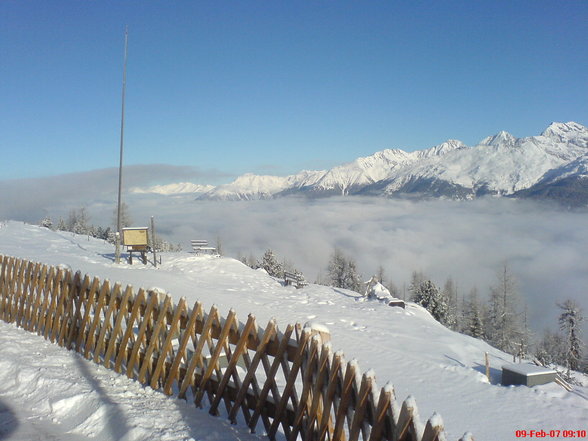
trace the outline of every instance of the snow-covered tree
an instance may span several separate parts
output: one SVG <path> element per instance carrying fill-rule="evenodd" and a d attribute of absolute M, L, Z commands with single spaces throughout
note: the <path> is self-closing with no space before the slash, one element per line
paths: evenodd
<path fill-rule="evenodd" d="M 422 271 L 418 271 L 414 270 L 412 273 L 411 278 L 411 282 L 408 289 L 413 295 L 415 291 L 416 290 L 417 290 L 421 284 L 427 280 L 426 277 Z"/>
<path fill-rule="evenodd" d="M 571 370 L 578 370 L 580 362 L 582 358 L 582 343 L 580 335 L 581 331 L 580 323 L 584 320 L 581 309 L 575 301 L 568 299 L 562 304 L 557 305 L 562 311 L 559 318 L 560 329 L 564 332 L 564 336 L 566 345 L 565 356 L 566 366 L 568 370 L 568 377 Z"/>
<path fill-rule="evenodd" d="M 535 357 L 542 363 L 546 365 L 552 365 L 556 364 L 561 365 L 566 365 L 566 351 L 565 349 L 566 345 L 564 339 L 561 334 L 552 331 L 546 328 L 542 337 L 536 345 L 534 353 Z"/>
<path fill-rule="evenodd" d="M 448 312 L 444 324 L 451 329 L 456 330 L 457 328 L 458 305 L 457 304 L 457 290 L 456 285 L 450 276 L 447 280 L 441 293 L 446 303 L 448 308 Z"/>
<path fill-rule="evenodd" d="M 40 226 L 50 229 L 54 228 L 53 227 L 53 223 L 50 217 L 47 215 L 41 220 L 40 225 Z"/>
<path fill-rule="evenodd" d="M 340 249 L 336 248 L 331 256 L 328 267 L 328 273 L 332 286 L 352 290 L 356 292 L 361 292 L 362 288 L 362 283 L 360 275 L 358 273 L 355 261 L 351 258 L 347 258 Z"/>
<path fill-rule="evenodd" d="M 270 276 L 277 277 L 283 277 L 284 271 L 283 266 L 278 260 L 271 249 L 268 249 L 264 254 L 260 263 L 259 262 L 259 267 L 263 268 Z"/>
<path fill-rule="evenodd" d="M 412 301 L 422 306 L 429 311 L 434 318 L 441 323 L 447 326 L 447 322 L 449 313 L 449 308 L 445 299 L 436 285 L 430 280 L 425 280 L 417 287 L 411 286 L 412 296 Z"/>
<path fill-rule="evenodd" d="M 483 313 L 483 308 L 478 297 L 478 293 L 477 288 L 473 288 L 464 302 L 462 314 L 462 318 L 461 329 L 464 334 L 469 335 L 475 338 L 484 338 Z"/>
<path fill-rule="evenodd" d="M 75 211 L 75 209 L 70 211 L 66 224 L 67 230 L 77 234 L 92 234 L 92 227 L 89 223 L 89 216 L 84 206 L 81 208 Z"/>
<path fill-rule="evenodd" d="M 516 281 L 507 264 L 505 264 L 497 274 L 497 280 L 495 285 L 491 286 L 488 306 L 484 320 L 486 337 L 489 342 L 501 350 L 514 354 L 519 353 L 519 344 L 522 334 L 521 314 L 519 312 L 519 297 L 516 285 Z"/>
<path fill-rule="evenodd" d="M 528 326 L 527 313 L 526 303 L 524 307 L 523 319 L 520 338 L 518 344 L 519 347 L 516 355 L 520 358 L 518 359 L 526 358 L 529 352 L 529 345 L 531 337 L 531 332 Z"/>
<path fill-rule="evenodd" d="M 157 252 L 177 252 L 182 251 L 182 244 L 177 244 L 175 245 L 165 240 L 158 235 L 152 242 L 151 246 L 154 247 Z"/>
<path fill-rule="evenodd" d="M 382 265 L 380 265 L 376 274 L 377 280 L 379 283 L 384 285 L 385 283 L 384 278 L 385 280 L 385 275 L 384 277 L 385 271 Z"/>
<path fill-rule="evenodd" d="M 222 256 L 224 255 L 223 250 L 222 241 L 220 236 L 218 235 L 217 234 L 216 243 L 216 250 L 218 254 L 218 255 Z"/>
<path fill-rule="evenodd" d="M 67 231 L 67 227 L 66 223 L 63 218 L 60 218 L 57 224 L 56 229 L 59 231 Z"/>

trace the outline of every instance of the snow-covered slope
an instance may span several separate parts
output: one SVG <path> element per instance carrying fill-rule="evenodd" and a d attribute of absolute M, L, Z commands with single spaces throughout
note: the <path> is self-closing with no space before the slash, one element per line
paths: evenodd
<path fill-rule="evenodd" d="M 392 196 L 407 194 L 456 198 L 472 198 L 483 194 L 511 195 L 533 187 L 548 173 L 560 169 L 588 152 L 588 129 L 579 123 L 552 123 L 541 135 L 523 138 L 517 138 L 504 131 L 484 139 L 476 146 L 470 148 L 455 139 L 428 149 L 408 152 L 397 149 L 384 150 L 326 171 L 306 172 L 286 177 L 244 175 L 230 184 L 221 186 L 200 196 L 204 199 L 229 199 L 233 200 L 269 198 L 291 194 L 303 194 L 313 196 L 360 194 Z"/>
<path fill-rule="evenodd" d="M 436 411 L 442 415 L 449 439 L 457 439 L 467 430 L 472 431 L 477 440 L 516 440 L 515 431 L 532 428 L 551 430 L 576 430 L 584 428 L 588 417 L 588 388 L 577 386 L 571 394 L 555 384 L 532 387 L 504 387 L 499 384 L 501 366 L 512 361 L 509 356 L 481 341 L 451 331 L 438 324 L 422 307 L 409 303 L 406 309 L 392 308 L 376 301 L 367 301 L 350 291 L 315 285 L 299 289 L 284 286 L 264 272 L 252 270 L 234 259 L 199 256 L 187 253 L 168 253 L 163 255 L 163 264 L 157 269 L 140 265 L 115 265 L 112 261 L 113 247 L 101 241 L 15 222 L 7 222 L 0 227 L 0 253 L 52 264 L 64 264 L 82 272 L 139 287 L 166 289 L 176 300 L 185 295 L 190 303 L 199 300 L 208 308 L 215 302 L 224 315 L 232 307 L 243 320 L 250 311 L 255 314 L 261 326 L 274 316 L 283 330 L 286 323 L 316 321 L 330 328 L 334 350 L 343 349 L 348 359 L 356 357 L 363 371 L 373 367 L 379 384 L 393 383 L 399 400 L 403 400 L 410 394 L 415 397 L 422 418 L 426 419 Z M 143 392 L 112 375 L 90 368 L 73 354 L 60 356 L 50 365 L 65 366 L 61 374 L 58 369 L 18 369 L 18 363 L 32 363 L 36 357 L 18 358 L 16 347 L 23 347 L 26 352 L 33 346 L 39 355 L 50 353 L 44 344 L 34 344 L 41 338 L 31 334 L 29 344 L 22 332 L 4 331 L 6 325 L 1 325 L 0 334 L 9 341 L 17 340 L 16 344 L 0 344 L 1 376 L 0 401 L 8 401 L 14 414 L 29 421 L 51 421 L 64 427 L 89 428 L 75 432 L 85 437 L 62 439 L 86 439 L 94 428 L 103 440 L 126 439 L 130 441 L 146 439 L 141 428 L 140 412 L 128 409 L 123 397 L 133 397 L 136 407 L 148 406 L 153 394 Z M 179 406 L 174 415 L 173 406 L 162 406 L 161 417 L 145 412 L 149 427 L 163 428 L 183 415 L 181 429 L 195 423 L 189 415 L 200 411 L 189 406 Z M 78 381 L 70 374 L 71 368 L 83 373 L 92 386 L 79 390 L 67 384 Z M 27 378 L 35 380 L 40 387 L 34 408 L 25 392 Z M 486 379 L 483 368 L 485 351 L 490 355 L 492 382 Z M 109 427 L 119 424 L 111 434 L 92 423 L 98 419 Z M 82 407 L 89 412 L 76 412 L 83 404 L 96 407 Z M 4 438 L 10 440 L 22 439 L 15 435 Z M 233 439 L 220 435 L 215 439 Z M 76 362 L 70 364 L 66 361 L 68 357 Z M 102 386 L 93 393 L 97 383 Z"/>

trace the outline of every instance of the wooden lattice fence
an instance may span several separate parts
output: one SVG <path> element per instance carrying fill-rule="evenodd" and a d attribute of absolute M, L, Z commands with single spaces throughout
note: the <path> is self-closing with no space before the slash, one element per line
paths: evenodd
<path fill-rule="evenodd" d="M 288 325 L 282 333 L 272 319 L 264 329 L 259 328 L 253 315 L 249 315 L 245 324 L 239 322 L 233 309 L 224 319 L 214 305 L 207 313 L 198 301 L 190 308 L 183 297 L 175 306 L 170 296 L 140 289 L 135 293 L 131 286 L 126 287 L 63 269 L 0 255 L 0 319 L 35 333 L 57 344 L 164 393 L 191 400 L 199 407 L 206 406 L 212 415 L 225 414 L 232 422 L 243 421 L 254 431 L 264 431 L 271 440 L 282 437 L 289 440 L 357 440 L 432 441 L 445 439 L 442 419 L 436 414 L 421 426 L 414 400 L 410 397 L 398 406 L 391 385 L 378 390 L 372 375 L 361 373 L 356 363 L 346 361 L 340 352 L 333 353 L 329 344 L 324 342 L 310 329 L 304 329 L 299 325 Z M 462 440 L 470 439 L 469 433 Z"/>

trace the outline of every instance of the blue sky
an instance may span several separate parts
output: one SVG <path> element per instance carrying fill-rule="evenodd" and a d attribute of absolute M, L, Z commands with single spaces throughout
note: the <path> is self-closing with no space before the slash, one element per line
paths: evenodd
<path fill-rule="evenodd" d="M 304 169 L 327 168 L 385 148 L 422 149 L 456 137 L 470 146 L 503 129 L 518 137 L 539 134 L 551 121 L 575 121 L 588 125 L 588 2 L 584 1 L 353 1 L 53 1 L 1 0 L 0 11 L 0 180 L 42 177 L 118 166 L 124 27 L 129 26 L 129 50 L 126 104 L 125 165 L 164 164 L 183 166 L 182 180 L 219 183 L 245 172 L 285 174 Z M 174 180 L 169 167 L 154 182 Z M 193 176 L 186 176 L 186 166 L 194 170 Z"/>

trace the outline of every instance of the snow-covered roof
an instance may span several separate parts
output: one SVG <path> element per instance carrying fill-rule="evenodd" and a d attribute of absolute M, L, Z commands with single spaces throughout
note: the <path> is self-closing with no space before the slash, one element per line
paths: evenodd
<path fill-rule="evenodd" d="M 504 365 L 503 368 L 522 375 L 530 376 L 534 375 L 551 374 L 556 374 L 555 370 L 543 367 L 525 363 L 519 364 L 512 364 Z"/>

